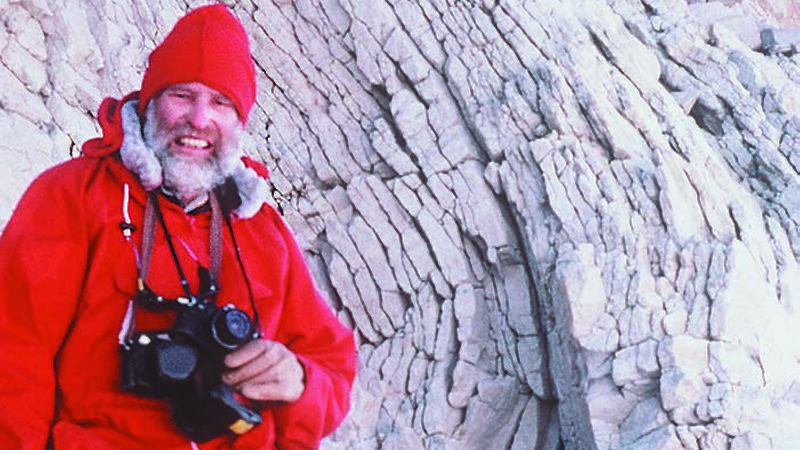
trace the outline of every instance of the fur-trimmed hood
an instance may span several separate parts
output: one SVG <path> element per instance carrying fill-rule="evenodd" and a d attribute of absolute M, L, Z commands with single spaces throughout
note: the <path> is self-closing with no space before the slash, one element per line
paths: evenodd
<path fill-rule="evenodd" d="M 161 164 L 154 154 L 145 144 L 142 135 L 140 118 L 137 111 L 138 101 L 138 92 L 134 92 L 119 100 L 108 98 L 101 103 L 98 113 L 98 119 L 104 136 L 88 140 L 82 147 L 83 155 L 89 157 L 101 157 L 110 155 L 118 151 L 124 166 L 136 175 L 146 191 L 161 187 L 163 181 Z M 236 185 L 241 202 L 240 206 L 233 211 L 239 218 L 249 218 L 254 216 L 269 198 L 269 191 L 266 180 L 269 174 L 263 165 L 247 157 L 243 157 L 240 165 L 234 170 L 232 177 Z"/>

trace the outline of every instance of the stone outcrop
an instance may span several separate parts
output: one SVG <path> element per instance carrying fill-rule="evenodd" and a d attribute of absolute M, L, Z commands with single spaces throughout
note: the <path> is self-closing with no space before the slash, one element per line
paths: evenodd
<path fill-rule="evenodd" d="M 534 1 L 276 0 L 228 2 L 250 32 L 261 86 L 245 139 L 252 155 L 268 163 L 276 201 L 304 247 L 319 286 L 343 320 L 358 331 L 360 368 L 350 417 L 324 444 L 327 449 L 511 448 L 746 449 L 791 449 L 800 445 L 796 421 L 800 414 L 800 340 L 792 338 L 800 323 L 800 152 L 800 66 L 795 51 L 764 51 L 762 30 L 786 31 L 798 25 L 794 2 L 688 2 L 681 0 Z M 0 7 L 0 177 L 0 224 L 5 223 L 25 185 L 48 165 L 78 155 L 80 143 L 99 133 L 92 115 L 104 95 L 120 96 L 138 87 L 147 53 L 186 9 L 185 1 L 168 0 L 126 3 L 83 0 L 14 0 Z"/>

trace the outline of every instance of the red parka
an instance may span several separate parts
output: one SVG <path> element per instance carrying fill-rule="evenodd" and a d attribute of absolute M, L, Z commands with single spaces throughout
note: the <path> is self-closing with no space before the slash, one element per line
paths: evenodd
<path fill-rule="evenodd" d="M 140 247 L 146 192 L 113 153 L 94 157 L 82 156 L 52 168 L 38 177 L 26 191 L 0 239 L 0 448 L 43 449 L 50 438 L 55 449 L 191 449 L 191 443 L 173 427 L 167 402 L 142 398 L 120 391 L 118 336 L 128 302 L 135 292 L 137 272 L 134 247 Z M 282 342 L 297 355 L 305 371 L 305 392 L 295 403 L 263 403 L 263 423 L 235 440 L 226 436 L 203 444 L 199 448 L 313 448 L 340 423 L 349 407 L 349 394 L 356 366 L 353 333 L 340 324 L 315 289 L 301 253 L 293 237 L 277 213 L 266 204 L 250 219 L 232 218 L 232 226 L 267 339 Z M 197 265 L 208 267 L 210 213 L 187 215 L 179 206 L 164 200 L 161 204 L 168 231 L 174 236 L 179 259 L 194 292 L 198 291 Z M 244 275 L 238 263 L 229 233 L 223 233 L 220 304 L 231 303 L 253 316 Z M 182 295 L 178 274 L 163 233 L 157 228 L 148 284 L 157 294 L 172 298 Z M 170 321 L 161 314 L 138 312 L 137 328 L 167 328 Z M 136 228 L 129 242 L 121 232 L 126 184 L 130 193 L 127 211 Z"/>

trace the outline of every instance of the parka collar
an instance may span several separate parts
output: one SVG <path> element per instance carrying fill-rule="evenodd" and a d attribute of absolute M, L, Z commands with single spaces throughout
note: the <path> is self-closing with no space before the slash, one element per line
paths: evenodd
<path fill-rule="evenodd" d="M 97 158 L 112 155 L 117 152 L 124 167 L 134 175 L 145 192 L 162 186 L 162 169 L 160 163 L 153 153 L 143 142 L 140 119 L 137 110 L 139 92 L 133 92 L 119 100 L 112 98 L 104 99 L 98 111 L 98 120 L 103 133 L 102 137 L 91 139 L 81 147 L 84 156 Z M 241 203 L 233 212 L 240 218 L 249 218 L 254 216 L 269 199 L 269 189 L 267 184 L 268 172 L 264 165 L 243 155 L 241 165 L 237 167 L 231 177 L 235 184 Z"/>

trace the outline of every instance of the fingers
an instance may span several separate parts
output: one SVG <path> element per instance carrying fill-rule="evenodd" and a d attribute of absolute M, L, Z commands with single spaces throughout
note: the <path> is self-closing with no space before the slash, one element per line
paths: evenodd
<path fill-rule="evenodd" d="M 283 345 L 275 342 L 260 339 L 251 341 L 226 356 L 224 362 L 229 368 L 237 368 L 271 350 L 274 351 L 274 347 Z"/>
<path fill-rule="evenodd" d="M 264 373 L 270 373 L 271 369 L 290 353 L 283 345 L 275 342 L 260 340 L 252 341 L 241 348 L 226 356 L 225 363 L 230 369 L 237 369 L 227 373 L 223 376 L 223 380 L 226 384 L 235 385 Z"/>
<path fill-rule="evenodd" d="M 266 401 L 281 401 L 292 402 L 298 399 L 302 394 L 304 387 L 301 381 L 291 381 L 296 379 L 300 380 L 302 378 L 284 377 L 271 379 L 255 378 L 251 379 L 237 386 L 241 394 L 250 399 Z"/>
<path fill-rule="evenodd" d="M 245 396 L 254 400 L 272 400 L 293 401 L 299 398 L 304 389 L 304 372 L 302 366 L 293 353 L 280 343 L 263 340 L 257 340 L 249 343 L 227 356 L 224 362 L 233 370 L 223 375 L 223 382 L 233 387 Z"/>

